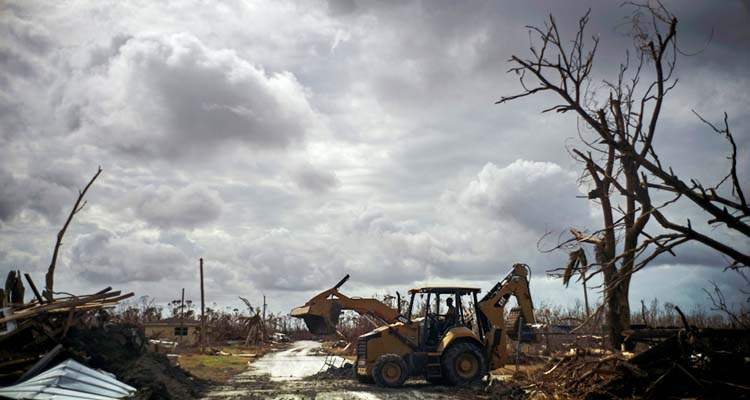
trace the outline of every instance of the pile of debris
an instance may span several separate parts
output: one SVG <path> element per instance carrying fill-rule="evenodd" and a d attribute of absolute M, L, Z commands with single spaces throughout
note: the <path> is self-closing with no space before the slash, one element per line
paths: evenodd
<path fill-rule="evenodd" d="M 353 371 L 353 367 L 352 363 L 348 362 L 344 362 L 341 366 L 330 365 L 317 373 L 306 378 L 306 379 L 310 380 L 341 379 L 345 379 L 354 378 Z"/>
<path fill-rule="evenodd" d="M 600 357 L 574 352 L 551 362 L 549 368 L 535 379 L 537 389 L 548 394 L 563 394 L 575 398 L 598 399 L 621 398 L 660 398 L 683 397 L 750 398 L 750 385 L 746 382 L 750 372 L 750 331 L 734 329 L 699 329 L 690 327 L 684 328 L 634 330 L 625 333 L 632 341 L 650 341 L 661 339 L 656 345 L 636 355 L 629 353 L 613 353 Z"/>
<path fill-rule="evenodd" d="M 39 388 L 39 382 L 60 383 L 66 380 L 41 379 L 57 370 L 66 371 L 72 368 L 72 375 L 80 376 L 83 369 L 89 367 L 115 374 L 117 380 L 124 382 L 128 388 L 137 387 L 136 399 L 175 399 L 196 398 L 204 383 L 178 368 L 171 365 L 166 355 L 147 351 L 148 345 L 141 329 L 131 325 L 116 323 L 110 320 L 108 309 L 134 294 L 122 294 L 109 288 L 90 295 L 64 295 L 50 299 L 39 294 L 31 278 L 26 274 L 26 280 L 34 295 L 33 301 L 23 302 L 23 296 L 25 291 L 20 272 L 13 271 L 9 276 L 4 290 L 0 289 L 3 306 L 0 318 L 0 387 L 6 386 L 3 396 L 21 396 L 29 385 Z M 97 398 L 109 398 L 102 392 L 96 391 Z M 80 384 L 70 381 L 70 387 L 82 388 Z M 60 391 L 69 389 L 57 387 L 45 390 Z M 87 370 L 86 374 L 94 374 Z"/>
<path fill-rule="evenodd" d="M 88 366 L 114 373 L 118 379 L 138 389 L 135 398 L 139 400 L 152 399 L 186 399 L 199 397 L 200 392 L 207 383 L 192 376 L 180 368 L 172 365 L 166 354 L 148 351 L 149 345 L 141 329 L 133 325 L 121 324 L 105 324 L 101 326 L 77 327 L 72 329 L 63 344 L 68 352 Z"/>
<path fill-rule="evenodd" d="M 106 316 L 100 311 L 114 306 L 121 300 L 131 297 L 133 293 L 123 294 L 119 291 L 113 291 L 110 287 L 93 294 L 79 296 L 66 294 L 56 298 L 50 295 L 43 297 L 39 292 L 29 274 L 25 274 L 26 280 L 34 295 L 33 299 L 25 304 L 24 299 L 25 288 L 20 271 L 10 271 L 4 289 L 0 289 L 0 301 L 2 305 L 0 312 L 0 385 L 14 383 L 28 378 L 44 369 L 57 355 L 63 349 L 60 345 L 74 326 L 99 322 Z"/>

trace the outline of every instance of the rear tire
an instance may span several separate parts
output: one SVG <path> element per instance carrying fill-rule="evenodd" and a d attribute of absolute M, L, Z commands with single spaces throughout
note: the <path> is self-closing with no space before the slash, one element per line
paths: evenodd
<path fill-rule="evenodd" d="M 472 343 L 466 342 L 461 342 L 452 345 L 444 352 L 442 358 L 443 376 L 448 383 L 455 386 L 465 386 L 482 379 L 486 373 L 486 365 L 485 358 L 480 347 Z"/>
<path fill-rule="evenodd" d="M 404 359 L 400 356 L 396 354 L 387 354 L 378 358 L 373 367 L 373 379 L 379 386 L 388 387 L 401 387 L 409 375 L 408 367 Z"/>

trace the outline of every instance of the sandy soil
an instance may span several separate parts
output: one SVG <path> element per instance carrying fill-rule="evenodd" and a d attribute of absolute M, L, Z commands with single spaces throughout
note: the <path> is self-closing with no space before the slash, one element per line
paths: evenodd
<path fill-rule="evenodd" d="M 437 399 L 462 399 L 481 398 L 475 390 L 430 385 L 423 381 L 410 379 L 402 389 L 386 389 L 371 385 L 360 384 L 352 379 L 319 379 L 313 380 L 304 378 L 318 373 L 326 364 L 326 355 L 320 350 L 320 343 L 311 341 L 300 341 L 293 343 L 289 349 L 268 354 L 252 363 L 249 370 L 231 379 L 227 384 L 213 387 L 204 394 L 204 400 L 261 399 L 296 400 L 377 399 L 389 400 L 408 399 L 432 400 Z M 345 361 L 339 357 L 332 357 L 328 359 L 338 366 Z"/>

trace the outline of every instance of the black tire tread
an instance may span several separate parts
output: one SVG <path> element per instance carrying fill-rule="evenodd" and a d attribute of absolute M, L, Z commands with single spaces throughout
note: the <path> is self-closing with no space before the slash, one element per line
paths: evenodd
<path fill-rule="evenodd" d="M 486 364 L 484 355 L 479 346 L 469 342 L 460 342 L 451 345 L 442 355 L 443 376 L 448 384 L 455 386 L 465 386 L 482 379 L 486 374 Z M 475 377 L 468 380 L 460 377 L 453 368 L 456 357 L 466 352 L 472 352 L 476 356 L 480 363 L 480 367 Z"/>
<path fill-rule="evenodd" d="M 373 378 L 376 384 L 383 387 L 401 387 L 409 375 L 408 365 L 402 357 L 396 354 L 386 354 L 379 357 L 376 361 L 373 368 Z M 382 369 L 385 364 L 391 362 L 396 362 L 401 368 L 401 375 L 396 383 L 389 383 L 382 379 Z"/>

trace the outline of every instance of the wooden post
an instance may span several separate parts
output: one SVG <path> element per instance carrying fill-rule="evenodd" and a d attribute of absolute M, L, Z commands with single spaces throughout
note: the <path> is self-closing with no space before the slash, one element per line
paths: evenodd
<path fill-rule="evenodd" d="M 515 368 L 515 372 L 517 375 L 519 371 L 520 357 L 521 346 L 522 338 L 522 329 L 524 321 L 523 320 L 523 315 L 519 316 L 519 324 L 517 341 L 516 352 Z"/>
<path fill-rule="evenodd" d="M 185 290 L 186 289 L 182 288 L 181 300 L 180 309 L 180 325 L 179 323 L 180 329 L 180 334 L 182 334 L 182 329 L 184 326 L 184 296 Z M 181 342 L 183 341 L 183 337 L 181 336 L 177 339 Z"/>
<path fill-rule="evenodd" d="M 263 302 L 262 321 L 261 325 L 262 331 L 262 340 L 265 341 L 266 339 L 266 323 L 265 325 L 266 319 L 266 308 L 267 306 L 266 301 L 266 297 L 267 296 L 263 295 Z"/>
<path fill-rule="evenodd" d="M 590 310 L 587 291 L 586 272 L 586 267 L 584 266 L 581 270 L 581 276 L 584 293 L 584 297 L 585 309 L 587 319 L 590 318 Z"/>
<path fill-rule="evenodd" d="M 200 282 L 201 304 L 201 333 L 200 337 L 201 347 L 201 352 L 205 352 L 206 333 L 205 320 L 205 309 L 204 286 L 204 277 L 203 262 L 203 258 L 200 258 Z"/>

